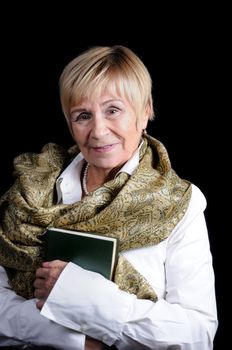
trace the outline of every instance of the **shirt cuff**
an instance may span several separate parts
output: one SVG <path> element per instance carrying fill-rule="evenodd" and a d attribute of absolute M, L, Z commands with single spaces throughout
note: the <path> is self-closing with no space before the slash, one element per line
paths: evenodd
<path fill-rule="evenodd" d="M 136 297 L 133 295 L 120 290 L 116 284 L 110 281 L 99 274 L 91 271 L 86 270 L 70 262 L 63 271 L 57 281 L 41 311 L 42 315 L 62 325 L 83 333 L 101 341 L 110 346 L 119 338 L 133 302 Z"/>

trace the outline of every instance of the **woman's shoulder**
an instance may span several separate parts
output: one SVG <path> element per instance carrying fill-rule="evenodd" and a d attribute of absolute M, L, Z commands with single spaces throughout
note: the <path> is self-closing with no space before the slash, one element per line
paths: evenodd
<path fill-rule="evenodd" d="M 71 156 L 69 150 L 58 144 L 50 142 L 45 144 L 40 151 L 34 152 L 28 152 L 22 153 L 15 157 L 13 162 L 14 164 L 15 171 L 21 173 L 21 171 L 31 171 L 31 169 L 35 169 L 42 168 L 46 169 L 53 168 L 55 169 L 63 166 Z"/>
<path fill-rule="evenodd" d="M 186 236 L 188 232 L 192 232 L 192 229 L 189 228 L 192 227 L 195 233 L 194 236 L 196 239 L 196 236 L 201 235 L 202 230 L 200 230 L 198 225 L 205 228 L 205 219 L 204 212 L 206 208 L 207 204 L 206 198 L 204 194 L 199 187 L 194 184 L 191 184 L 191 196 L 188 207 L 184 216 L 183 217 L 174 229 L 168 239 L 169 242 L 175 241 Z"/>
<path fill-rule="evenodd" d="M 205 214 L 204 213 L 207 204 L 205 196 L 198 186 L 192 183 L 190 184 L 191 188 L 191 197 L 186 211 L 185 214 L 178 224 L 174 230 L 178 229 L 181 227 L 183 228 L 184 226 L 189 224 L 191 222 L 199 215 Z"/>
<path fill-rule="evenodd" d="M 192 193 L 189 205 L 190 209 L 190 210 L 194 210 L 199 211 L 199 210 L 204 211 L 206 207 L 207 203 L 206 198 L 204 194 L 198 186 L 192 183 L 191 185 L 192 191 Z"/>

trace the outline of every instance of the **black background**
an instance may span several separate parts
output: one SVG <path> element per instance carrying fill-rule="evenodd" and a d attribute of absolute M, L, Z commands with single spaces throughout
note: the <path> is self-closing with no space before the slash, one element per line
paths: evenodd
<path fill-rule="evenodd" d="M 202 189 L 208 202 L 206 213 L 215 272 L 219 322 L 219 327 L 215 341 L 215 350 L 222 350 L 222 343 L 226 344 L 227 329 L 225 320 L 231 293 L 227 287 L 230 272 L 227 259 L 228 233 L 226 226 L 229 205 L 224 202 L 229 199 L 230 185 L 227 136 L 229 129 L 227 124 L 228 112 L 225 107 L 228 96 L 226 80 L 228 72 L 228 57 L 229 45 L 227 41 L 229 28 L 227 17 L 228 9 L 216 6 L 175 6 L 163 9 L 151 8 L 144 3 L 139 9 L 134 3 L 129 11 L 125 12 L 124 4 L 102 4 L 95 7 L 90 3 L 84 9 L 70 3 L 61 4 L 52 9 L 15 5 L 2 9 L 1 15 L 5 22 L 1 29 L 1 111 L 0 126 L 1 130 L 0 147 L 0 193 L 4 192 L 12 182 L 13 157 L 25 151 L 39 151 L 46 142 L 55 142 L 69 147 L 72 143 L 60 106 L 58 90 L 58 80 L 63 67 L 82 50 L 93 45 L 109 45 L 120 44 L 128 46 L 140 56 L 150 71 L 154 84 L 154 101 L 156 112 L 156 118 L 148 128 L 149 133 L 158 138 L 166 145 L 174 167 L 179 175 L 190 180 Z"/>

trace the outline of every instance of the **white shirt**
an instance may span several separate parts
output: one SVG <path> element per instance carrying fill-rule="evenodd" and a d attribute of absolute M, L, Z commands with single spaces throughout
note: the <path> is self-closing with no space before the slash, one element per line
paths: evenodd
<path fill-rule="evenodd" d="M 37 345 L 51 345 L 59 349 L 68 350 L 84 350 L 85 334 L 102 341 L 109 345 L 115 344 L 119 350 L 128 349 L 132 350 L 141 349 L 166 350 L 171 346 L 179 350 L 213 350 L 213 341 L 217 327 L 217 314 L 215 296 L 214 275 L 207 231 L 204 215 L 206 203 L 205 198 L 201 192 L 196 186 L 192 184 L 192 195 L 187 212 L 168 238 L 157 245 L 132 250 L 123 253 L 126 257 L 153 287 L 158 297 L 158 302 L 138 299 L 133 295 L 120 290 L 117 285 L 96 273 L 85 270 L 70 262 L 60 276 L 41 312 L 35 308 L 35 300 L 26 300 L 18 296 L 10 289 L 4 269 L 0 267 L 0 345 L 9 345 L 20 344 L 19 340 Z M 64 203 L 71 203 L 81 198 L 80 174 L 83 158 L 80 153 L 61 175 L 57 182 L 58 200 Z M 122 169 L 131 174 L 138 164 L 138 151 Z"/>

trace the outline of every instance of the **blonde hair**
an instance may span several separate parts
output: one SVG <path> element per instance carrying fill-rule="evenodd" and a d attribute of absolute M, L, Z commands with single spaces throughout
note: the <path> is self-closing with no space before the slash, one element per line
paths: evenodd
<path fill-rule="evenodd" d="M 126 98 L 137 113 L 137 118 L 139 118 L 140 112 L 149 107 L 149 119 L 152 120 L 154 115 L 152 96 L 152 82 L 151 77 L 146 67 L 137 55 L 128 48 L 123 46 L 116 45 L 111 47 L 100 47 L 102 46 L 93 47 L 85 51 L 72 60 L 64 69 L 60 77 L 60 98 L 63 112 L 68 123 L 70 126 L 70 111 L 71 107 L 79 103 L 82 99 L 100 95 L 102 91 L 106 90 L 125 98 Z"/>

